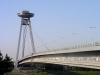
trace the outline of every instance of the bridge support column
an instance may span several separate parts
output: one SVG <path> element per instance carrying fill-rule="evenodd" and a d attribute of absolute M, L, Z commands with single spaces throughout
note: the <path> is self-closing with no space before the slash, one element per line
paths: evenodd
<path fill-rule="evenodd" d="M 34 16 L 34 14 L 29 12 L 30 11 L 24 11 L 20 13 L 18 13 L 18 16 L 22 18 L 21 23 L 19 35 L 18 44 L 16 58 L 16 62 L 15 66 L 17 69 L 18 63 L 18 59 L 20 46 L 21 39 L 22 31 L 23 30 L 23 46 L 22 49 L 23 47 L 22 52 L 22 59 L 24 56 L 25 47 L 26 37 L 27 31 L 27 27 L 29 27 L 30 35 L 31 42 L 32 46 L 33 53 L 35 53 L 35 48 L 34 43 L 32 30 L 30 18 Z M 22 28 L 23 28 L 24 29 L 22 29 Z"/>

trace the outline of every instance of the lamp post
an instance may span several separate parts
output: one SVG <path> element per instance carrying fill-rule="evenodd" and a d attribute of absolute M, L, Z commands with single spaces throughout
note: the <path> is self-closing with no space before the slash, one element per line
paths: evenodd
<path fill-rule="evenodd" d="M 76 40 L 75 35 L 76 37 L 77 33 L 73 33 L 71 34 L 75 36 L 73 36 L 74 40 L 74 45 L 76 45 Z"/>
<path fill-rule="evenodd" d="M 52 43 L 57 43 L 56 42 L 56 41 L 52 41 Z M 55 49 L 55 44 L 54 44 L 54 48 L 52 49 Z"/>
<path fill-rule="evenodd" d="M 62 49 L 64 46 L 64 41 L 65 37 L 61 37 L 62 41 Z"/>
<path fill-rule="evenodd" d="M 92 30 L 92 42 L 94 42 L 94 37 L 93 39 L 94 36 L 93 29 L 97 27 L 90 27 Z"/>
<path fill-rule="evenodd" d="M 49 43 L 46 43 L 46 46 L 49 47 Z"/>

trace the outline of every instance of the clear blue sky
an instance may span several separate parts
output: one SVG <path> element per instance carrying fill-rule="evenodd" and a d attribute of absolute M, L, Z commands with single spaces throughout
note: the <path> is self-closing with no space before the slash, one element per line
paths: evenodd
<path fill-rule="evenodd" d="M 100 41 L 100 33 L 99 35 L 100 29 L 100 0 L 0 0 L 0 10 L 1 8 L 0 15 L 0 46 L 1 52 L 5 55 L 6 53 L 14 59 L 12 60 L 14 60 L 16 56 L 18 39 L 19 33 L 20 24 L 21 20 L 16 14 L 24 10 L 28 10 L 33 13 L 35 14 L 33 18 L 31 18 L 32 26 L 37 33 L 48 47 L 50 49 L 65 47 L 70 46 L 76 44 L 82 44 L 90 42 L 92 42 L 92 36 L 95 42 L 96 41 Z M 36 50 L 38 52 L 47 50 L 46 49 L 38 40 L 34 34 L 34 38 Z M 25 53 L 27 56 L 31 51 L 30 49 L 31 45 L 29 41 L 29 44 L 25 44 L 27 45 Z M 91 29 L 89 28 L 92 27 L 97 27 L 93 29 Z M 72 33 L 77 33 L 77 35 L 73 35 Z M 21 56 L 21 48 L 20 50 L 20 58 Z M 56 42 L 51 42 L 54 41 Z M 28 37 L 27 39 L 29 39 Z M 63 38 L 65 39 L 62 39 Z M 46 44 L 47 43 L 49 44 Z"/>

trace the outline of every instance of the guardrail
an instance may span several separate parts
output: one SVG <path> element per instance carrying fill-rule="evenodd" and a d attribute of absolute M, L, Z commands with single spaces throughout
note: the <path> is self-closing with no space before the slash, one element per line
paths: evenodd
<path fill-rule="evenodd" d="M 49 52 L 53 52 L 62 50 L 66 50 L 77 49 L 90 47 L 100 46 L 100 42 L 95 42 L 91 43 L 88 43 L 79 45 L 71 46 L 63 48 L 55 49 L 47 51 L 44 51 L 36 53 L 36 54 Z M 24 57 L 28 57 L 29 56 L 30 58 L 30 55 Z M 34 53 L 30 54 L 33 55 L 33 54 Z"/>
<path fill-rule="evenodd" d="M 96 46 L 100 46 L 100 42 L 92 42 L 94 43 L 89 43 L 78 45 L 66 47 L 65 48 L 55 49 L 47 51 L 37 52 L 40 53 L 53 52 L 55 51 L 64 50 L 76 49 L 83 48 L 91 47 L 94 46 L 92 47 Z"/>

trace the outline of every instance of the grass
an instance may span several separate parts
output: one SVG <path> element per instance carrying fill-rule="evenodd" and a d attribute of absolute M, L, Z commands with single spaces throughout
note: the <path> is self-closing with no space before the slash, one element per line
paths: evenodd
<path fill-rule="evenodd" d="M 16 72 L 8 73 L 4 74 L 6 75 L 100 75 L 100 71 L 29 71 L 25 72 L 27 71 L 23 72 L 22 71 L 18 72 L 14 73 Z"/>

